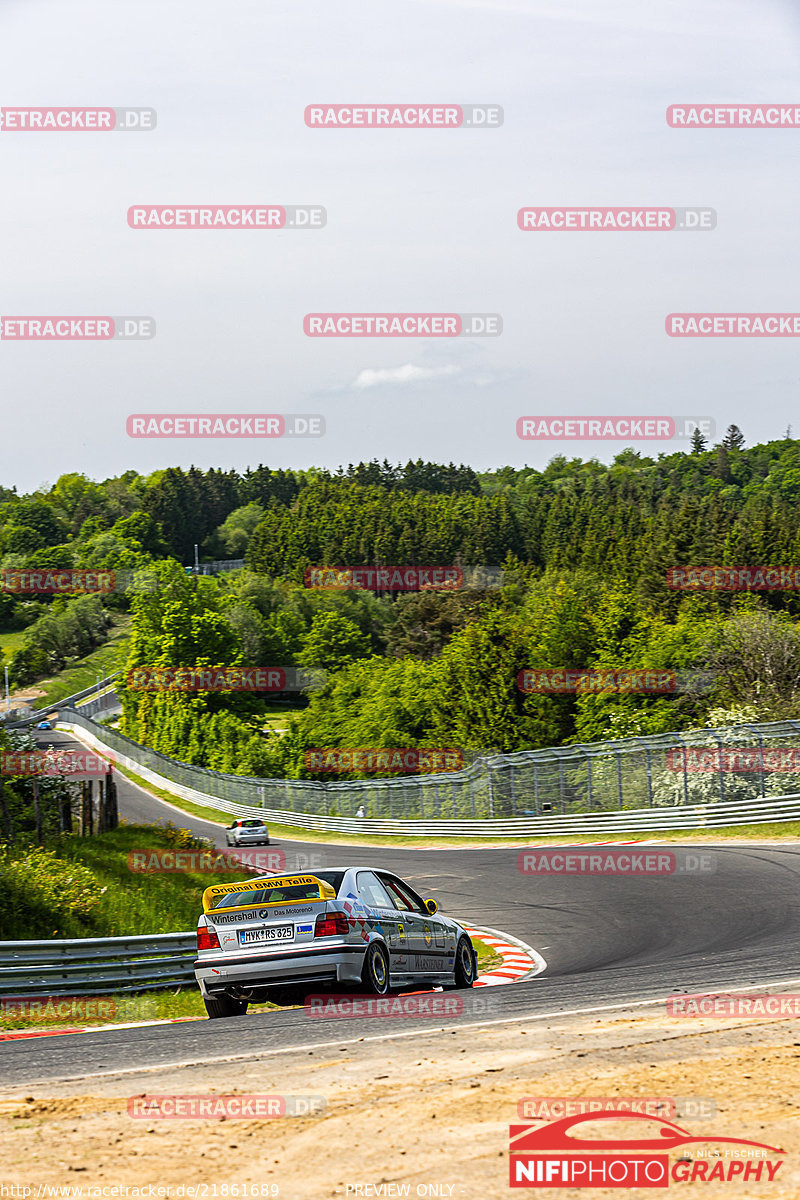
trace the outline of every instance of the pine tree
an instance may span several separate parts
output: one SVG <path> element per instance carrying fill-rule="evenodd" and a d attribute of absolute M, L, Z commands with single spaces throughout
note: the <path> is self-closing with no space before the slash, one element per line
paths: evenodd
<path fill-rule="evenodd" d="M 693 432 L 691 440 L 691 455 L 698 455 L 705 451 L 708 444 L 708 440 L 698 427 Z"/>
<path fill-rule="evenodd" d="M 724 482 L 732 482 L 732 475 L 730 465 L 730 460 L 728 450 L 724 443 L 717 447 L 716 457 L 716 461 L 712 470 L 713 475 Z"/>
<path fill-rule="evenodd" d="M 725 436 L 722 442 L 722 446 L 727 450 L 735 449 L 739 450 L 743 448 L 745 439 L 739 427 L 732 423 L 728 428 Z"/>

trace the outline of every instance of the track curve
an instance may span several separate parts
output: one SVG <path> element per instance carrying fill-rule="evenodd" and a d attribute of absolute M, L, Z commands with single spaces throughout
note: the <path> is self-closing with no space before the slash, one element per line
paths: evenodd
<path fill-rule="evenodd" d="M 548 1014 L 655 1000 L 674 992 L 699 992 L 800 982 L 800 856 L 800 847 L 757 844 L 695 847 L 697 854 L 714 854 L 714 871 L 650 877 L 573 875 L 535 876 L 521 874 L 516 863 L 521 846 L 473 849 L 328 846 L 317 842 L 278 842 L 291 858 L 303 854 L 319 866 L 352 861 L 377 862 L 402 875 L 456 918 L 506 931 L 534 947 L 547 961 L 547 970 L 533 980 L 481 991 L 493 1001 L 484 1022 L 541 1017 Z M 256 1014 L 214 1023 L 212 1039 L 205 1020 L 0 1044 L 0 1073 L 8 1086 L 58 1079 L 76 1079 L 174 1064 L 251 1056 L 381 1036 L 403 1036 L 432 1022 L 404 1020 L 402 1032 L 392 1019 L 309 1020 L 300 1009 Z M 181 813 L 143 792 L 121 775 L 117 777 L 121 816 L 134 823 L 173 820 L 224 847 L 220 826 Z M 55 733 L 47 740 L 64 744 L 71 740 Z"/>

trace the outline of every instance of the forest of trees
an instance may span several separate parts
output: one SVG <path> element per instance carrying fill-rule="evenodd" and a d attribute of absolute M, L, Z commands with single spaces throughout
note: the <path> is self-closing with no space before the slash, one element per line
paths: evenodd
<path fill-rule="evenodd" d="M 234 693 L 124 693 L 122 727 L 131 737 L 188 762 L 243 774 L 302 776 L 304 749 L 321 746 L 458 746 L 467 751 L 511 750 L 702 726 L 711 711 L 746 711 L 751 720 L 800 715 L 799 603 L 794 592 L 690 594 L 667 588 L 666 570 L 678 565 L 800 565 L 800 442 L 789 437 L 747 449 L 733 426 L 720 444 L 709 448 L 698 435 L 689 451 L 650 458 L 625 449 L 609 464 L 557 456 L 542 470 L 507 467 L 477 475 L 470 467 L 424 463 L 362 463 L 337 472 L 255 469 L 244 472 L 171 468 L 143 477 L 132 472 L 98 484 L 74 474 L 29 497 L 0 488 L 0 565 L 153 566 L 160 584 L 152 594 L 104 597 L 102 607 L 129 607 L 134 621 L 127 666 L 309 666 L 327 671 L 326 686 L 297 699 L 298 712 L 282 737 L 265 730 L 271 696 Z M 534 667 L 699 668 L 715 672 L 712 688 L 667 696 L 522 694 L 516 684 L 518 671 Z M 302 586 L 305 568 L 320 565 L 485 565 L 503 568 L 502 586 L 385 596 L 362 590 L 318 591 Z M 26 646 L 10 662 L 19 679 L 32 672 L 76 603 L 0 595 L 0 628 L 27 628 Z M 245 571 L 197 580 L 184 572 L 197 542 L 204 558 L 245 558 Z M 84 625 L 103 636 L 97 612 L 83 605 Z"/>

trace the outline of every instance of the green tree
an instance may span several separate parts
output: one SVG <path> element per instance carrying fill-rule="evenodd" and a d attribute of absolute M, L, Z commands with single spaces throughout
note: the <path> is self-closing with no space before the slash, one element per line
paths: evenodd
<path fill-rule="evenodd" d="M 337 671 L 358 659 L 369 657 L 371 653 L 369 641 L 354 622 L 334 611 L 316 613 L 301 651 L 297 656 L 298 666 L 320 668 L 331 671 Z"/>
<path fill-rule="evenodd" d="M 704 452 L 707 448 L 708 444 L 708 440 L 698 427 L 693 431 L 690 444 L 692 455 L 698 455 Z"/>

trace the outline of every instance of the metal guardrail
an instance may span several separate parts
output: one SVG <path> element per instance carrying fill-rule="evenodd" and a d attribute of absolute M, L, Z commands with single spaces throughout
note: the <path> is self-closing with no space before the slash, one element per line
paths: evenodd
<path fill-rule="evenodd" d="M 242 559 L 220 560 L 216 560 L 206 563 L 199 563 L 197 567 L 186 567 L 185 571 L 194 575 L 214 575 L 226 572 L 244 569 L 246 560 Z"/>
<path fill-rule="evenodd" d="M 1 728 L 12 729 L 23 728 L 42 720 L 48 715 L 58 711 L 62 708 L 71 708 L 79 701 L 96 694 L 100 695 L 122 672 L 117 671 L 85 689 L 64 698 L 48 706 L 35 710 L 30 717 L 17 722 L 0 725 Z"/>
<path fill-rule="evenodd" d="M 297 796 L 319 802 L 321 794 L 354 810 L 376 788 L 409 787 L 407 780 L 358 781 L 328 785 L 292 780 L 260 780 L 217 773 L 176 762 L 76 713 L 60 720 L 59 727 L 68 728 L 93 749 L 110 754 L 115 761 L 160 788 L 194 804 L 236 816 L 259 816 L 273 822 L 310 830 L 371 834 L 519 838 L 541 835 L 600 834 L 613 836 L 622 833 L 788 821 L 800 818 L 800 779 L 792 788 L 772 796 L 752 796 L 722 801 L 712 795 L 706 803 L 679 803 L 600 810 L 581 808 L 559 814 L 544 811 L 540 795 L 538 812 L 522 809 L 526 794 L 519 790 L 514 813 L 507 803 L 500 809 L 497 781 L 491 775 L 496 759 L 481 760 L 459 776 L 468 776 L 468 785 L 474 788 L 473 805 L 477 807 L 475 792 L 482 786 L 490 792 L 478 793 L 484 807 L 495 809 L 490 817 L 448 816 L 443 804 L 428 817 L 400 818 L 343 816 L 336 812 L 298 810 Z M 439 800 L 453 782 L 450 776 L 443 775 L 414 780 L 418 788 L 439 789 Z M 271 798 L 285 797 L 284 804 L 267 804 L 267 787 Z M 524 755 L 501 756 L 501 771 L 509 758 L 518 759 Z"/>
<path fill-rule="evenodd" d="M 164 988 L 195 982 L 192 964 L 196 957 L 196 934 L 192 932 L 160 935 L 82 939 L 65 939 L 41 941 L 0 941 L 0 998 L 42 995 L 101 995 L 111 992 L 134 992 Z"/>
<path fill-rule="evenodd" d="M 682 809 L 721 810 L 720 805 L 746 805 L 745 812 L 760 800 L 791 798 L 800 792 L 800 723 L 793 720 L 659 735 L 482 756 L 459 772 L 398 778 L 337 781 L 250 778 L 244 775 L 228 775 L 177 761 L 72 711 L 61 715 L 71 728 L 95 740 L 94 745 L 175 794 L 226 812 L 268 814 L 275 820 L 305 828 L 365 829 L 356 812 L 365 807 L 369 830 L 388 832 L 407 826 L 407 832 L 422 832 L 421 821 L 441 834 L 448 828 L 481 827 L 488 833 L 500 832 L 499 821 L 524 833 L 523 817 L 536 817 L 530 832 L 562 817 L 581 817 L 580 828 L 589 830 L 589 822 L 606 822 L 613 813 L 636 822 L 640 811 L 653 828 L 681 827 L 684 821 L 675 813 Z M 728 746 L 749 746 L 755 758 L 747 769 L 694 770 L 681 755 L 683 751 L 724 749 Z M 793 741 L 786 763 L 779 771 L 766 756 Z M 789 820 L 797 814 L 791 807 L 771 820 Z"/>
<path fill-rule="evenodd" d="M 83 715 L 89 717 L 121 711 L 121 703 L 116 688 L 111 687 L 99 692 L 94 696 L 80 703 L 79 710 Z"/>

